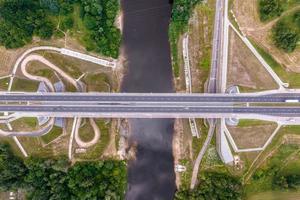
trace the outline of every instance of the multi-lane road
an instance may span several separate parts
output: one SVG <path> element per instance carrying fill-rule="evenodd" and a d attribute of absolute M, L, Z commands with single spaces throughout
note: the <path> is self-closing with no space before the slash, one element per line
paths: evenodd
<path fill-rule="evenodd" d="M 133 117 L 137 118 L 154 117 L 203 117 L 220 118 L 236 116 L 244 117 L 251 115 L 264 115 L 284 117 L 295 117 L 300 118 L 300 106 L 291 104 L 293 106 L 286 106 L 290 102 L 295 102 L 300 101 L 300 93 L 288 93 L 266 94 L 262 95 L 254 94 L 178 94 L 151 94 L 141 93 L 137 94 L 119 93 L 45 93 L 41 94 L 31 93 L 4 93 L 0 95 L 0 112 L 13 112 L 27 114 L 30 116 L 37 115 L 73 117 L 101 117 L 105 116 L 110 117 Z M 255 106 L 249 106 L 249 103 L 255 103 Z"/>
<path fill-rule="evenodd" d="M 171 93 L 126 93 L 0 93 L 0 103 L 7 102 L 56 102 L 75 103 L 81 102 L 112 103 L 122 102 L 123 103 L 136 103 L 140 102 L 157 103 L 175 103 L 173 102 L 182 103 L 183 107 L 185 103 L 189 102 L 200 103 L 211 103 L 215 102 L 224 103 L 267 103 L 284 102 L 287 100 L 300 100 L 300 93 L 291 93 L 287 92 L 285 93 L 263 94 L 252 93 L 234 94 L 209 94 L 203 93 L 199 94 Z"/>

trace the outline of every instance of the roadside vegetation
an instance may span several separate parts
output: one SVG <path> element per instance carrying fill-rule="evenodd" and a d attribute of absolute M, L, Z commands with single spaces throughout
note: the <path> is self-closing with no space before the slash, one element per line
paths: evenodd
<path fill-rule="evenodd" d="M 285 11 L 300 3 L 300 1 L 298 0 L 258 0 L 258 5 L 260 17 L 261 22 L 262 21 L 267 21 L 275 18 L 278 17 Z"/>
<path fill-rule="evenodd" d="M 179 69 L 178 56 L 178 42 L 180 35 L 187 31 L 189 18 L 192 14 L 192 11 L 196 4 L 202 1 L 203 0 L 174 0 L 173 4 L 172 15 L 170 24 L 169 29 L 169 38 L 171 47 L 172 55 L 172 60 L 173 70 L 175 77 L 179 77 L 179 73 L 180 73 Z"/>
<path fill-rule="evenodd" d="M 300 161 L 300 154 L 299 147 L 300 143 L 299 130 L 300 126 L 286 126 L 282 127 L 272 141 L 264 151 L 260 153 L 251 166 L 244 175 L 243 180 L 245 187 L 245 194 L 247 197 L 263 192 L 283 190 L 285 191 L 299 189 L 298 184 L 299 179 L 297 177 L 299 173 L 300 167 L 299 163 Z M 289 180 L 291 176 L 294 180 Z M 280 185 L 282 184 L 286 186 Z"/>
<path fill-rule="evenodd" d="M 258 52 L 270 66 L 274 71 L 281 79 L 284 83 L 285 82 L 289 83 L 289 88 L 299 88 L 300 86 L 300 74 L 289 71 L 287 71 L 287 69 L 276 61 L 270 53 L 265 50 L 259 45 L 252 40 L 251 41 L 251 42 Z"/>
<path fill-rule="evenodd" d="M 280 16 L 283 11 L 283 8 L 281 0 L 259 0 L 259 9 L 260 17 L 261 21 L 266 21 L 276 17 Z"/>
<path fill-rule="evenodd" d="M 56 139 L 63 134 L 63 129 L 61 127 L 53 126 L 53 127 L 50 132 L 45 135 L 41 136 L 41 140 L 42 140 L 44 144 L 48 144 Z"/>
<path fill-rule="evenodd" d="M 100 130 L 101 136 L 100 135 L 100 140 L 94 145 L 86 150 L 86 152 L 82 154 L 75 154 L 75 158 L 76 158 L 84 160 L 96 160 L 102 157 L 104 152 L 108 145 L 110 140 L 110 131 L 111 123 L 107 123 L 105 120 L 101 119 L 98 119 L 94 122 L 96 122 Z M 89 140 L 90 142 L 91 138 L 89 138 Z"/>
<path fill-rule="evenodd" d="M 236 200 L 241 199 L 243 192 L 242 185 L 238 178 L 232 176 L 224 172 L 206 171 L 201 174 L 199 179 L 199 183 L 194 190 L 190 191 L 189 189 L 178 190 L 175 196 L 175 200 L 186 200 L 213 199 L 227 199 Z"/>
<path fill-rule="evenodd" d="M 80 199 L 84 200 L 93 199 L 124 199 L 124 197 L 126 186 L 126 167 L 124 161 L 111 161 L 113 160 L 90 162 L 80 162 L 71 166 L 69 162 L 63 157 L 56 159 L 32 157 L 27 159 L 24 161 L 15 156 L 11 151 L 9 146 L 5 144 L 0 144 L 0 191 L 4 191 L 22 189 L 26 191 L 27 199 Z"/>
<path fill-rule="evenodd" d="M 296 49 L 298 41 L 300 40 L 300 10 L 297 11 L 286 16 L 284 16 L 276 23 L 272 29 L 272 38 L 274 42 L 277 47 L 284 50 L 284 51 L 289 53 L 294 51 Z"/>
<path fill-rule="evenodd" d="M 296 49 L 298 41 L 300 40 L 300 10 L 290 13 L 285 16 L 279 17 L 281 16 L 282 13 L 292 7 L 293 5 L 300 4 L 300 0 L 294 0 L 290 1 L 286 0 L 259 0 L 259 13 L 261 21 L 266 21 L 280 17 L 279 19 L 273 27 L 272 30 L 272 39 L 276 47 L 288 53 L 292 52 Z"/>
<path fill-rule="evenodd" d="M 53 0 L 55 1 L 43 0 L 38 1 L 32 0 L 12 0 L 10 1 L 0 1 L 0 45 L 4 46 L 9 49 L 12 48 L 18 48 L 30 43 L 34 36 L 47 40 L 54 36 L 57 37 L 62 37 L 66 31 L 76 33 L 80 32 L 80 37 L 76 37 L 86 48 L 89 51 L 94 51 L 102 54 L 106 56 L 118 57 L 121 35 L 119 30 L 115 27 L 114 23 L 119 10 L 119 0 L 100 0 L 102 1 L 84 0 Z"/>

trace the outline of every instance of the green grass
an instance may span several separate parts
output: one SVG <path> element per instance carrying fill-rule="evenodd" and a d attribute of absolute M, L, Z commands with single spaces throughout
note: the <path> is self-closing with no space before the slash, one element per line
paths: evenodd
<path fill-rule="evenodd" d="M 86 123 L 79 129 L 79 136 L 82 141 L 87 142 L 91 141 L 94 137 L 95 136 L 94 131 L 88 119 L 86 119 Z"/>
<path fill-rule="evenodd" d="M 31 156 L 45 157 L 49 157 L 53 156 L 53 149 L 52 149 L 49 147 L 43 147 L 38 137 L 26 137 L 20 136 L 22 137 L 18 137 L 19 140 L 30 157 Z"/>
<path fill-rule="evenodd" d="M 18 119 L 12 122 L 11 123 L 12 127 L 18 127 L 23 124 L 24 125 L 29 126 L 27 127 L 33 128 L 37 127 L 38 121 L 37 123 L 37 118 L 33 117 L 25 117 Z"/>
<path fill-rule="evenodd" d="M 83 74 L 77 65 L 78 60 L 60 55 L 59 54 L 46 52 L 44 55 L 44 57 L 50 61 L 62 70 L 69 75 L 74 78 L 77 78 L 81 76 Z"/>
<path fill-rule="evenodd" d="M 0 79 L 0 90 L 7 90 L 8 89 L 8 85 L 10 80 L 10 78 L 2 78 L 4 79 Z"/>
<path fill-rule="evenodd" d="M 33 62 L 28 68 L 28 72 L 33 75 L 35 75 L 47 78 L 48 79 L 53 83 L 58 80 L 56 76 L 52 70 L 48 69 L 40 68 L 40 63 Z"/>
<path fill-rule="evenodd" d="M 282 169 L 282 174 L 284 175 L 295 174 L 299 175 L 300 173 L 300 160 L 295 160 L 294 162 L 294 160 L 292 161 L 286 166 Z M 298 152 L 297 157 L 299 159 L 299 155 L 300 156 Z"/>
<path fill-rule="evenodd" d="M 269 170 L 270 166 L 277 167 L 281 167 L 286 164 L 286 158 L 294 152 L 300 148 L 295 145 L 281 144 L 283 136 L 287 134 L 295 134 L 300 135 L 300 125 L 297 126 L 285 126 L 281 128 L 272 141 L 262 153 L 258 160 L 262 159 L 280 145 L 273 157 L 267 159 L 267 162 L 265 162 L 253 173 L 252 177 L 245 185 L 245 191 L 248 196 L 254 193 L 267 191 L 272 189 L 270 185 L 271 185 L 272 177 L 273 173 L 269 172 L 269 173 L 264 172 Z M 253 172 L 253 167 L 248 174 Z M 263 176 L 259 175 L 261 174 L 266 174 Z M 259 177 L 255 179 L 254 176 Z M 257 166 L 257 163 L 253 165 Z"/>
<path fill-rule="evenodd" d="M 23 158 L 23 155 L 19 148 L 16 144 L 12 137 L 6 137 L 0 136 L 0 141 L 1 143 L 5 143 L 9 144 L 14 154 L 21 158 Z"/>
<path fill-rule="evenodd" d="M 90 32 L 90 31 L 86 29 L 80 16 L 80 5 L 76 4 L 78 5 L 75 5 L 73 14 L 74 24 L 73 28 L 70 31 L 70 35 L 78 40 L 82 45 L 86 47 L 94 48 L 97 46 L 93 43 L 91 43 L 91 41 L 89 37 L 91 33 Z"/>
<path fill-rule="evenodd" d="M 251 127 L 255 126 L 268 125 L 272 123 L 275 123 L 273 122 L 265 121 L 261 120 L 245 119 L 240 119 L 238 125 L 238 127 L 246 127 L 253 126 Z"/>
<path fill-rule="evenodd" d="M 34 81 L 26 79 L 18 78 L 14 78 L 14 80 L 12 86 L 12 91 L 30 92 L 36 92 L 38 88 L 39 84 L 39 82 Z"/>
<path fill-rule="evenodd" d="M 289 83 L 289 88 L 299 88 L 300 86 L 300 74 L 299 74 L 292 72 L 286 71 L 284 67 L 282 66 L 277 62 L 275 60 L 270 54 L 252 40 L 251 41 L 251 42 L 258 52 L 270 66 L 274 71 L 280 78 L 283 82 L 285 82 Z"/>
<path fill-rule="evenodd" d="M 63 131 L 61 127 L 53 126 L 52 130 L 47 134 L 42 136 L 41 135 L 41 140 L 46 144 L 48 144 L 53 141 L 58 137 L 63 134 Z"/>
<path fill-rule="evenodd" d="M 246 185 L 245 190 L 247 195 L 250 195 L 259 192 L 263 192 L 273 190 L 272 185 L 273 178 L 275 174 L 276 173 L 283 170 L 284 169 L 281 169 L 283 165 L 285 165 L 288 159 L 293 153 L 299 149 L 296 145 L 288 145 L 284 144 L 279 147 L 274 156 L 267 160 L 267 162 L 256 171 L 253 176 L 250 184 Z M 300 168 L 296 169 L 300 171 Z"/>
<path fill-rule="evenodd" d="M 95 160 L 100 159 L 109 142 L 110 138 L 109 132 L 110 130 L 111 123 L 106 124 L 105 121 L 106 120 L 98 119 L 95 121 L 100 129 L 101 134 L 100 139 L 97 144 L 89 148 L 88 148 L 86 152 L 82 154 L 76 154 L 75 157 L 86 160 Z"/>
<path fill-rule="evenodd" d="M 88 88 L 88 91 L 107 92 L 109 92 L 110 88 L 110 81 L 108 77 L 105 73 L 98 73 L 96 74 L 89 74 L 84 77 L 83 82 L 85 82 Z"/>

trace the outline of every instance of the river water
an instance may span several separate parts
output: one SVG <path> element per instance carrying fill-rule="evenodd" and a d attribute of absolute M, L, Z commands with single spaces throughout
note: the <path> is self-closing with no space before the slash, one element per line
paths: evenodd
<path fill-rule="evenodd" d="M 168 28 L 171 12 L 171 5 L 169 0 L 121 0 L 123 15 L 123 30 L 122 47 L 124 51 L 127 62 L 125 67 L 127 71 L 124 77 L 122 85 L 122 92 L 151 92 L 155 93 L 170 92 L 174 92 L 169 42 L 168 41 Z M 128 189 L 126 195 L 126 199 L 131 200 L 164 200 L 173 199 L 175 188 L 175 179 L 172 150 L 172 143 L 174 119 L 129 119 L 131 130 L 131 140 L 137 142 L 136 160 L 129 162 L 128 169 Z"/>

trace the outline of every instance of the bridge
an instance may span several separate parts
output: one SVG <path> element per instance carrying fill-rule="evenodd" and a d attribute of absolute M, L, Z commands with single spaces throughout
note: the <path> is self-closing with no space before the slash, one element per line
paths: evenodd
<path fill-rule="evenodd" d="M 200 118 L 231 118 L 229 117 L 260 119 L 276 121 L 284 120 L 292 123 L 300 123 L 300 106 L 292 102 L 300 102 L 300 92 L 284 92 L 272 92 L 260 93 L 226 94 L 208 94 L 204 93 L 200 94 L 170 93 L 71 93 L 18 93 L 6 92 L 0 93 L 0 112 L 5 113 L 15 113 L 20 116 L 25 116 L 29 117 L 34 116 L 65 117 L 97 117 L 120 118 L 187 118 L 191 117 Z M 1 120 L 7 119 L 10 115 L 0 116 Z"/>

